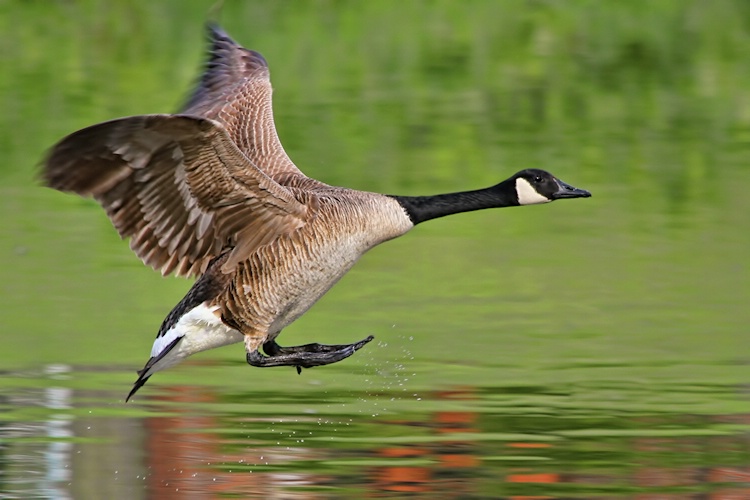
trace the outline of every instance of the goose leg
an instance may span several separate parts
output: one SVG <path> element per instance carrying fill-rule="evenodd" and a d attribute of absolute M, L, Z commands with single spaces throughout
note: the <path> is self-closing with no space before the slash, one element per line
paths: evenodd
<path fill-rule="evenodd" d="M 278 355 L 283 355 L 301 352 L 318 353 L 323 353 L 342 350 L 348 347 L 354 347 L 355 351 L 359 349 L 375 338 L 371 335 L 366 338 L 358 342 L 352 344 L 332 345 L 313 343 L 303 345 L 283 347 L 278 344 L 273 340 L 267 342 L 263 344 L 263 351 L 269 356 L 274 357 Z"/>
<path fill-rule="evenodd" d="M 307 368 L 335 363 L 348 357 L 372 340 L 373 336 L 368 337 L 354 344 L 334 345 L 328 345 L 315 343 L 297 346 L 284 347 L 280 346 L 274 341 L 267 342 L 262 346 L 266 356 L 255 350 L 247 354 L 247 361 L 250 365 L 258 367 L 283 366 L 295 366 L 299 374 L 302 368 Z"/>

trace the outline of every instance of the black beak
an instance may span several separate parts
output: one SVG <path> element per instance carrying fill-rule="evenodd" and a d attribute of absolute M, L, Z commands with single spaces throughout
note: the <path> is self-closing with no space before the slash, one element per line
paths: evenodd
<path fill-rule="evenodd" d="M 558 186 L 558 191 L 552 194 L 552 199 L 575 198 L 581 198 L 590 197 L 591 193 L 587 190 L 576 188 L 556 178 L 554 179 Z"/>

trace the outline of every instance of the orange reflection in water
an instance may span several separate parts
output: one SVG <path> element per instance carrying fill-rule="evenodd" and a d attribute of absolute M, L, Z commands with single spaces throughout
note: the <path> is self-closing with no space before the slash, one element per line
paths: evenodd
<path fill-rule="evenodd" d="M 431 498 L 460 498 L 483 496 L 482 484 L 515 486 L 533 488 L 529 494 L 503 495 L 514 500 L 550 499 L 559 497 L 545 495 L 544 485 L 569 485 L 638 488 L 645 491 L 631 497 L 640 500 L 673 499 L 729 500 L 750 499 L 750 464 L 740 465 L 722 462 L 721 456 L 736 457 L 739 449 L 748 450 L 748 443 L 734 436 L 634 438 L 623 440 L 624 453 L 634 461 L 626 466 L 613 466 L 609 472 L 562 470 L 551 454 L 560 446 L 576 446 L 575 440 L 547 443 L 517 441 L 502 444 L 512 458 L 512 450 L 525 450 L 548 459 L 518 467 L 512 459 L 507 466 L 493 468 L 483 461 L 482 441 L 471 436 L 481 436 L 480 413 L 466 410 L 437 411 L 420 421 L 384 420 L 378 425 L 396 425 L 426 428 L 435 439 L 395 445 L 371 445 L 366 449 L 350 450 L 302 445 L 291 447 L 269 445 L 268 440 L 256 441 L 226 438 L 216 430 L 227 427 L 217 416 L 198 416 L 193 412 L 181 413 L 183 405 L 221 403 L 211 390 L 177 386 L 157 398 L 164 406 L 155 409 L 167 415 L 146 418 L 147 441 L 145 445 L 147 465 L 150 472 L 147 488 L 149 497 L 162 499 L 203 498 L 238 495 L 246 497 L 308 499 L 328 498 L 339 487 L 363 490 L 366 497 L 416 495 Z M 663 465 L 663 457 L 689 456 L 698 453 L 711 453 L 718 458 L 716 466 Z M 481 396 L 471 386 L 433 393 L 434 400 L 475 401 Z M 354 458 L 352 465 L 341 468 L 319 467 L 326 472 L 301 470 L 293 462 L 322 463 L 338 460 L 343 452 Z M 713 417 L 720 423 L 748 424 L 750 416 Z M 393 465 L 357 466 L 356 459 L 369 456 Z M 248 419 L 252 422 L 278 422 L 284 419 Z M 712 484 L 710 492 L 700 485 Z"/>
<path fill-rule="evenodd" d="M 148 479 L 148 497 L 168 500 L 190 498 L 215 498 L 227 495 L 239 495 L 257 498 L 271 498 L 310 499 L 325 498 L 310 492 L 295 492 L 291 489 L 309 486 L 321 482 L 324 478 L 300 472 L 262 472 L 252 471 L 251 464 L 320 459 L 311 448 L 296 448 L 282 452 L 277 448 L 243 446 L 241 452 L 227 452 L 224 445 L 231 444 L 221 438 L 216 431 L 222 424 L 216 416 L 196 416 L 191 412 L 179 415 L 179 406 L 172 406 L 173 403 L 193 404 L 218 402 L 213 391 L 182 386 L 174 388 L 157 398 L 166 405 L 159 409 L 166 413 L 177 411 L 175 415 L 145 418 L 148 438 L 146 446 L 148 467 L 151 473 Z M 234 464 L 235 470 L 230 467 L 225 464 Z"/>

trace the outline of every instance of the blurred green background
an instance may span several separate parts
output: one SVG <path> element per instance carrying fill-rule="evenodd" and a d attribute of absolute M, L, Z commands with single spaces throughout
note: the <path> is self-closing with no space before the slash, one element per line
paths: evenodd
<path fill-rule="evenodd" d="M 296 423 L 312 436 L 314 454 L 298 466 L 280 458 L 264 464 L 194 456 L 190 465 L 210 474 L 292 471 L 312 477 L 303 489 L 326 498 L 370 490 L 392 491 L 370 473 L 389 438 L 413 451 L 431 440 L 403 422 L 425 422 L 456 410 L 473 414 L 472 438 L 462 435 L 477 462 L 460 478 L 470 497 L 573 493 L 625 495 L 636 491 L 677 492 L 678 497 L 723 490 L 727 478 L 640 484 L 633 465 L 668 464 L 675 470 L 748 467 L 748 361 L 750 213 L 750 3 L 742 0 L 518 1 L 291 1 L 225 2 L 215 19 L 239 42 L 264 54 L 271 68 L 277 129 L 289 155 L 305 173 L 330 184 L 397 194 L 428 194 L 492 185 L 524 167 L 545 168 L 594 197 L 520 209 L 465 214 L 432 222 L 369 253 L 313 310 L 283 333 L 280 343 L 349 342 L 373 333 L 378 341 L 342 364 L 303 372 L 250 369 L 239 345 L 215 350 L 151 379 L 135 406 L 120 403 L 149 351 L 160 322 L 191 285 L 186 280 L 161 277 L 138 262 L 95 203 L 42 188 L 34 177 L 47 148 L 71 131 L 118 116 L 177 111 L 197 78 L 205 55 L 204 22 L 212 16 L 210 1 L 0 1 L 0 223 L 2 344 L 0 366 L 8 375 L 0 383 L 6 426 L 3 436 L 16 458 L 6 460 L 0 491 L 40 493 L 28 469 L 51 474 L 63 466 L 41 465 L 32 458 L 63 442 L 80 462 L 62 458 L 73 479 L 50 483 L 68 494 L 131 498 L 160 492 L 149 460 L 150 422 L 164 413 L 213 417 L 203 436 L 220 448 L 289 449 L 294 431 L 272 431 L 308 409 L 334 424 Z M 510 480 L 534 461 L 533 473 L 581 475 L 581 488 Z M 414 477 L 440 478 L 437 454 L 402 457 Z M 157 406 L 163 395 L 183 387 L 200 388 L 211 400 Z M 558 443 L 517 456 L 498 444 L 514 437 Z M 630 438 L 655 435 L 675 440 L 655 458 Z M 74 428 L 53 440 L 43 424 L 60 416 Z M 124 421 L 138 439 L 127 439 L 127 467 L 115 431 Z M 231 434 L 249 415 L 264 415 L 264 422 Z M 457 388 L 473 396 L 458 403 L 440 396 Z M 49 390 L 63 388 L 66 403 L 49 405 Z M 182 491 L 207 493 L 203 483 L 185 481 Z M 114 482 L 112 470 L 137 471 Z M 96 444 L 81 445 L 93 425 Z M 90 482 L 92 471 L 110 481 Z"/>

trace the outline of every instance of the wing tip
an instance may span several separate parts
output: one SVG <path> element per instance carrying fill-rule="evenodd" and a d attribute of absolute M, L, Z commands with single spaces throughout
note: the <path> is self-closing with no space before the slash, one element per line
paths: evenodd
<path fill-rule="evenodd" d="M 270 75 L 266 59 L 259 53 L 245 48 L 239 44 L 214 21 L 208 21 L 205 26 L 208 43 L 208 56 L 204 64 L 203 73 L 199 76 L 197 86 L 185 104 L 181 109 L 204 115 L 209 111 L 203 108 L 213 106 L 225 92 L 229 92 L 232 86 L 246 78 L 250 79 L 269 80 Z"/>
<path fill-rule="evenodd" d="M 224 40 L 228 42 L 233 45 L 237 46 L 237 44 L 215 20 L 211 20 L 206 23 L 205 28 L 207 36 L 209 42 L 214 43 L 219 40 Z"/>
<path fill-rule="evenodd" d="M 220 61 L 229 67 L 233 65 L 226 58 L 232 54 L 239 54 L 239 61 L 244 67 L 244 72 L 251 75 L 256 74 L 262 77 L 268 77 L 268 64 L 263 55 L 256 51 L 248 49 L 239 44 L 215 21 L 209 21 L 206 25 L 207 37 L 210 45 L 209 52 L 209 70 L 212 61 L 215 63 Z"/>

